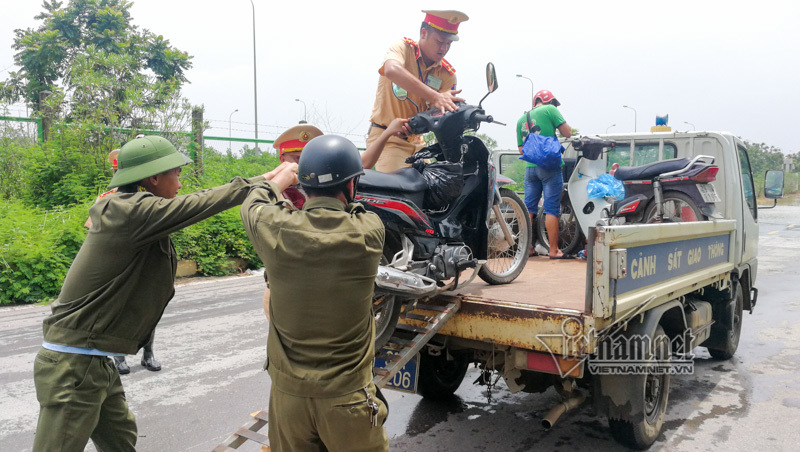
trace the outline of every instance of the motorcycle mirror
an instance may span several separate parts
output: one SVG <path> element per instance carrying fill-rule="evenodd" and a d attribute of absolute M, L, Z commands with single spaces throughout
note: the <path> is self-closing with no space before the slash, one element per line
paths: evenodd
<path fill-rule="evenodd" d="M 496 91 L 499 85 L 497 80 L 495 68 L 493 63 L 489 62 L 486 67 L 486 71 L 487 87 L 490 93 Z"/>
<path fill-rule="evenodd" d="M 497 90 L 499 85 L 497 80 L 495 67 L 494 67 L 493 63 L 489 62 L 486 67 L 486 75 L 488 92 L 481 100 L 478 105 L 479 108 L 481 108 L 482 103 L 485 98 L 490 94 Z"/>
<path fill-rule="evenodd" d="M 392 83 L 392 88 L 393 94 L 398 100 L 403 101 L 408 101 L 412 103 L 416 108 L 416 109 L 419 114 L 419 106 L 415 102 L 408 98 L 408 91 L 394 83 Z"/>

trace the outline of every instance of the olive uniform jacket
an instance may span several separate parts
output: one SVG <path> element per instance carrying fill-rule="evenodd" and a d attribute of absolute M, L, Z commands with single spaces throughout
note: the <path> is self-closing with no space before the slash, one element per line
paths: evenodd
<path fill-rule="evenodd" d="M 111 194 L 99 200 L 90 210 L 91 227 L 86 238 L 69 270 L 57 301 L 51 305 L 52 314 L 43 321 L 44 339 L 48 343 L 94 349 L 114 353 L 135 354 L 148 339 L 174 294 L 174 280 L 177 263 L 177 256 L 169 234 L 242 203 L 251 187 L 265 184 L 265 178 L 257 177 L 249 180 L 237 177 L 229 184 L 170 199 L 162 198 L 147 192 Z"/>
<path fill-rule="evenodd" d="M 267 349 L 269 374 L 276 389 L 294 396 L 309 397 L 335 397 L 361 390 L 371 382 L 374 357 L 374 318 L 372 312 L 372 299 L 375 279 L 384 241 L 384 227 L 377 215 L 366 211 L 360 203 L 346 205 L 337 199 L 326 197 L 309 198 L 300 211 L 280 197 L 277 185 L 268 181 L 268 188 L 254 187 L 243 204 L 241 212 L 246 231 L 265 266 L 270 292 L 269 314 L 270 319 Z"/>

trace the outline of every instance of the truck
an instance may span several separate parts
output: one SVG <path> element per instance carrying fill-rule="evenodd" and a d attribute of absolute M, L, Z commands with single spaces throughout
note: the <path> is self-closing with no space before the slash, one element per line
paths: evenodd
<path fill-rule="evenodd" d="M 706 346 L 713 359 L 727 360 L 736 354 L 745 311 L 752 312 L 758 300 L 756 281 L 758 266 L 758 209 L 755 186 L 746 146 L 740 139 L 728 132 L 665 132 L 600 135 L 617 144 L 600 156 L 610 170 L 614 164 L 636 166 L 660 160 L 710 155 L 720 167 L 713 185 L 720 199 L 716 204 L 717 215 L 705 222 L 616 225 L 600 221 L 579 242 L 585 245 L 586 259 L 557 260 L 531 256 L 517 280 L 503 286 L 472 282 L 455 291 L 417 301 L 403 308 L 396 330 L 375 360 L 374 379 L 377 386 L 418 393 L 430 400 L 445 400 L 459 388 L 471 363 L 481 369 L 481 382 L 490 386 L 493 375 L 500 375 L 511 392 L 541 393 L 553 386 L 562 398 L 540 421 L 548 429 L 565 413 L 589 402 L 597 415 L 607 417 L 610 431 L 616 441 L 636 449 L 648 449 L 662 430 L 672 378 L 693 372 L 693 349 Z M 256 432 L 267 424 L 267 414 L 261 411 L 215 450 L 231 450 L 249 439 L 267 445 L 269 438 Z M 517 150 L 493 152 L 493 164 L 500 172 L 521 183 L 522 166 Z M 778 171 L 765 175 L 765 197 L 776 200 L 783 195 L 783 173 Z M 564 154 L 566 181 L 580 156 L 569 144 Z M 565 195 L 566 211 L 585 207 L 571 205 Z M 562 214 L 562 222 L 569 222 L 569 215 Z"/>
<path fill-rule="evenodd" d="M 590 227 L 586 241 L 586 260 L 553 260 L 531 257 L 518 280 L 504 286 L 472 283 L 451 294 L 436 296 L 409 309 L 399 321 L 422 342 L 418 364 L 410 357 L 411 367 L 399 359 L 393 366 L 386 366 L 380 381 L 394 387 L 417 389 L 425 398 L 440 399 L 451 394 L 460 386 L 469 364 L 474 363 L 487 375 L 500 374 L 511 391 L 542 392 L 553 386 L 563 398 L 541 421 L 549 429 L 563 413 L 590 401 L 596 413 L 607 417 L 612 436 L 623 444 L 640 450 L 649 447 L 660 433 L 666 412 L 671 378 L 692 372 L 694 348 L 705 346 L 714 359 L 729 360 L 737 351 L 744 311 L 752 312 L 757 302 L 758 209 L 754 182 L 746 146 L 740 139 L 728 132 L 660 132 L 605 135 L 600 136 L 617 144 L 602 156 L 609 168 L 615 163 L 634 166 L 666 159 L 711 155 L 720 169 L 713 184 L 721 200 L 715 205 L 718 212 L 712 220 L 687 223 L 597 225 Z M 494 151 L 494 162 L 500 173 L 520 177 L 518 151 Z M 769 175 L 765 195 L 773 200 L 782 196 L 782 178 Z M 563 155 L 567 162 L 580 158 L 569 145 Z M 447 310 L 451 315 L 437 325 L 432 319 Z"/>

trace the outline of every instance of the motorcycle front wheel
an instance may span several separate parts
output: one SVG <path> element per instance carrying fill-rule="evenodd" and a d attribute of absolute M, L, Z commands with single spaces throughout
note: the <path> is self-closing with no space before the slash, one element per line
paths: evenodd
<path fill-rule="evenodd" d="M 573 254 L 584 248 L 586 240 L 578 222 L 571 203 L 568 196 L 563 196 L 561 202 L 561 213 L 559 217 L 558 230 L 558 247 L 566 254 Z M 541 208 L 536 218 L 537 235 L 541 238 L 541 243 L 543 247 L 549 251 L 549 242 L 545 225 L 546 216 Z"/>
<path fill-rule="evenodd" d="M 500 188 L 501 201 L 498 207 L 503 218 L 498 219 L 493 208 L 489 221 L 487 263 L 480 268 L 479 275 L 483 281 L 493 285 L 509 283 L 518 277 L 526 265 L 532 237 L 529 213 L 521 198 L 514 191 L 504 188 Z M 513 239 L 513 246 L 507 242 L 499 221 L 505 221 Z"/>

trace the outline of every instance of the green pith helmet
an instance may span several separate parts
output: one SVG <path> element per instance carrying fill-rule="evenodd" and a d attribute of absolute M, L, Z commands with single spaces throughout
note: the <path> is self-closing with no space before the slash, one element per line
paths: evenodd
<path fill-rule="evenodd" d="M 165 138 L 158 136 L 148 136 L 131 140 L 122 147 L 117 157 L 118 168 L 109 185 L 110 188 L 123 186 L 188 164 L 191 161 L 182 154 Z"/>

